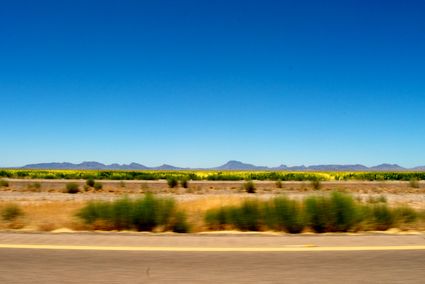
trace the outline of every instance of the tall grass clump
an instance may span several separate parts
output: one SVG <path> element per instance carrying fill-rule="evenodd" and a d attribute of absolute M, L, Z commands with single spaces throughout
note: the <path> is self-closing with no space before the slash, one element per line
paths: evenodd
<path fill-rule="evenodd" d="M 370 220 L 372 224 L 372 228 L 376 230 L 387 230 L 392 227 L 395 223 L 396 220 L 395 215 L 392 209 L 386 204 L 376 204 L 370 209 L 369 210 L 371 215 L 370 215 L 368 219 Z"/>
<path fill-rule="evenodd" d="M 278 180 L 275 182 L 276 188 L 282 188 L 283 186 L 283 185 L 281 180 Z"/>
<path fill-rule="evenodd" d="M 218 208 L 214 208 L 207 211 L 205 215 L 204 220 L 208 228 L 216 230 L 231 229 L 238 229 L 244 231 L 258 231 L 263 223 L 262 203 L 256 199 L 252 200 L 247 200 L 243 201 L 241 205 L 237 206 L 226 206 Z"/>
<path fill-rule="evenodd" d="M 175 215 L 174 220 L 172 224 L 172 231 L 178 233 L 186 233 L 190 231 L 190 226 L 188 222 L 187 223 L 187 218 L 186 213 L 182 211 L 178 211 Z"/>
<path fill-rule="evenodd" d="M 286 197 L 280 197 L 272 199 L 269 203 L 266 204 L 265 211 L 265 222 L 269 228 L 279 231 L 286 231 L 290 233 L 300 233 L 304 229 L 305 225 L 305 216 L 302 206 L 300 202 L 295 200 L 291 200 Z"/>
<path fill-rule="evenodd" d="M 246 192 L 251 194 L 256 192 L 256 188 L 254 183 L 250 180 L 246 182 L 243 185 L 243 187 L 245 191 Z"/>
<path fill-rule="evenodd" d="M 86 224 L 94 226 L 100 223 L 107 229 L 124 230 L 151 231 L 158 229 L 163 231 L 168 230 L 175 230 L 179 232 L 187 231 L 189 227 L 186 221 L 186 215 L 177 209 L 174 199 L 166 198 L 158 198 L 151 194 L 147 194 L 142 198 L 133 200 L 126 197 L 111 202 L 99 201 L 94 201 L 90 202 L 77 213 L 77 216 L 83 220 Z"/>
<path fill-rule="evenodd" d="M 418 188 L 420 187 L 419 180 L 416 178 L 411 178 L 409 182 L 410 187 L 414 188 Z"/>
<path fill-rule="evenodd" d="M 75 194 L 79 192 L 80 190 L 79 185 L 76 183 L 67 183 L 65 188 L 65 192 L 71 194 Z"/>
<path fill-rule="evenodd" d="M 23 210 L 18 205 L 14 204 L 9 204 L 2 208 L 1 211 L 1 216 L 3 220 L 8 221 L 13 221 L 19 217 L 23 216 L 24 214 Z"/>
<path fill-rule="evenodd" d="M 184 188 L 188 188 L 188 179 L 187 177 L 183 177 L 180 181 L 180 185 Z"/>
<path fill-rule="evenodd" d="M 226 229 L 227 226 L 231 224 L 230 211 L 233 210 L 233 207 L 226 206 L 228 207 L 224 207 L 214 208 L 209 210 L 205 212 L 204 220 L 208 228 L 214 230 L 222 230 Z"/>
<path fill-rule="evenodd" d="M 167 178 L 167 183 L 169 187 L 170 188 L 174 188 L 178 186 L 178 179 L 176 177 L 172 176 L 168 177 Z"/>
<path fill-rule="evenodd" d="M 92 178 L 90 178 L 86 180 L 86 185 L 90 187 L 94 187 L 95 183 L 95 180 Z"/>
<path fill-rule="evenodd" d="M 359 217 L 359 210 L 358 206 L 351 195 L 338 192 L 333 192 L 329 197 L 325 196 L 312 196 L 305 199 L 304 204 L 307 222 L 310 227 L 317 232 L 345 232 L 350 230 L 362 220 Z"/>
<path fill-rule="evenodd" d="M 262 223 L 262 212 L 261 203 L 257 200 L 245 200 L 241 206 L 231 208 L 229 212 L 229 216 L 230 220 L 235 227 L 240 230 L 245 231 L 258 231 Z"/>
<path fill-rule="evenodd" d="M 103 188 L 103 184 L 99 182 L 95 182 L 93 185 L 93 188 L 96 190 L 101 190 Z"/>
<path fill-rule="evenodd" d="M 5 180 L 1 179 L 0 180 L 0 187 L 9 187 L 9 182 Z"/>

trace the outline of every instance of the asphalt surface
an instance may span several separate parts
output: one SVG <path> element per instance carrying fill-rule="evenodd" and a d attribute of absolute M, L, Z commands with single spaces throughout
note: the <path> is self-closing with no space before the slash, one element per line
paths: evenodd
<path fill-rule="evenodd" d="M 405 236 L 390 235 L 364 236 L 254 236 L 250 235 L 234 236 L 150 236 L 127 234 L 0 234 L 0 279 L 0 283 L 424 283 L 425 275 L 425 241 L 423 235 Z M 223 248 L 246 247 L 247 251 L 210 251 L 219 247 Z M 120 251 L 98 250 L 100 244 L 104 247 L 121 247 L 125 245 L 127 249 Z M 290 248 L 304 248 L 308 251 L 273 251 L 273 248 Z M 160 248 L 164 251 L 139 251 L 131 250 L 143 247 Z M 82 250 L 67 249 L 67 245 L 88 246 Z M 316 248 L 336 248 L 342 251 L 315 251 Z M 62 246 L 63 249 L 48 248 L 40 249 L 40 245 L 47 246 L 51 245 Z M 248 251 L 252 247 L 260 249 L 265 248 L 271 251 Z M 20 245 L 33 245 L 33 248 L 13 248 Z M 187 248 L 188 251 L 173 251 L 173 248 Z M 388 250 L 384 247 L 393 248 L 407 248 L 399 250 Z M 355 247 L 364 249 L 360 251 L 349 250 Z M 189 251 L 198 247 L 199 251 Z M 411 249 L 416 246 L 420 249 Z M 211 250 L 202 251 L 203 248 Z"/>

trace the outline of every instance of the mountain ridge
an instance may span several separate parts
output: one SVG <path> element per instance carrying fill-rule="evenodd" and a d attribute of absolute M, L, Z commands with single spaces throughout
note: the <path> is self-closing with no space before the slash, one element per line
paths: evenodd
<path fill-rule="evenodd" d="M 94 161 L 86 161 L 76 164 L 67 162 L 57 163 L 59 162 L 29 164 L 22 167 L 18 167 L 18 169 L 48 169 L 91 170 L 251 170 L 290 171 L 409 171 L 421 171 L 425 170 L 425 166 L 419 166 L 412 168 L 406 168 L 396 164 L 391 164 L 385 163 L 375 166 L 369 167 L 359 164 L 328 164 L 304 166 L 289 166 L 282 164 L 275 167 L 259 166 L 234 160 L 231 160 L 226 163 L 217 167 L 205 168 L 186 168 L 165 164 L 155 167 L 149 167 L 139 163 L 121 164 L 116 163 L 110 164 L 105 164 Z"/>

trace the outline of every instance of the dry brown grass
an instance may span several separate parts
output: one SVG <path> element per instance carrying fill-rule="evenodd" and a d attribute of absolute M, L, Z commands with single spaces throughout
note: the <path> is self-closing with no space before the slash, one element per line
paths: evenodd
<path fill-rule="evenodd" d="M 44 231 L 52 231 L 57 229 L 66 228 L 76 230 L 82 230 L 87 229 L 79 219 L 75 217 L 76 212 L 83 207 L 86 201 L 78 200 L 58 201 L 44 200 L 34 201 L 24 200 L 20 201 L 12 201 L 24 210 L 24 216 L 20 217 L 15 220 L 8 222 L 0 219 L 0 229 L 18 229 Z M 247 198 L 268 198 L 264 195 L 259 195 L 249 196 L 245 194 L 192 194 L 189 199 L 185 196 L 180 196 L 177 200 L 178 207 L 187 212 L 188 221 L 192 227 L 192 231 L 197 232 L 206 230 L 204 223 L 204 214 L 206 210 L 222 206 L 235 205 L 240 204 L 241 201 Z M 306 195 L 299 193 L 289 194 L 289 197 L 299 199 Z M 390 198 L 388 203 L 392 206 L 404 204 Z M 417 204 L 412 203 L 413 207 L 418 209 L 425 210 L 423 203 Z M 11 202 L 0 201 L 0 209 Z M 362 198 L 358 197 L 361 201 L 366 199 L 371 196 L 367 194 Z M 424 222 L 418 227 L 425 228 Z M 99 224 L 99 229 L 103 227 Z M 271 194 L 269 197 L 276 196 Z"/>
<path fill-rule="evenodd" d="M 216 208 L 222 206 L 236 205 L 241 203 L 241 201 L 245 199 L 251 197 L 246 197 L 230 195 L 219 195 L 215 196 L 201 196 L 197 199 L 182 201 L 178 203 L 179 208 L 183 209 L 187 214 L 188 218 L 188 222 L 192 225 L 192 231 L 197 232 L 203 231 L 206 229 L 204 223 L 204 213 L 208 210 L 212 208 Z"/>
<path fill-rule="evenodd" d="M 76 211 L 82 207 L 85 204 L 81 202 L 74 202 L 70 201 L 66 202 L 56 201 L 52 202 L 48 201 L 42 202 L 34 202 L 23 201 L 19 202 L 13 202 L 21 207 L 24 213 L 24 216 L 18 218 L 12 222 L 7 222 L 3 220 L 0 221 L 0 228 L 5 229 L 21 229 L 43 231 L 50 231 L 61 228 L 68 228 L 73 229 L 78 227 L 78 220 L 76 220 L 74 216 Z M 10 203 L 11 202 L 0 202 L 0 209 Z"/>

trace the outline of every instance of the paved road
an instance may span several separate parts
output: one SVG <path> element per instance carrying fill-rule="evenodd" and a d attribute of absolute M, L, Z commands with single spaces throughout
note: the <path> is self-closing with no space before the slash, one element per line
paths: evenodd
<path fill-rule="evenodd" d="M 277 237 L 245 236 L 153 236 L 100 234 L 0 234 L 0 243 L 4 246 L 0 250 L 0 283 L 424 283 L 425 275 L 425 252 L 423 235 L 409 236 L 312 236 Z M 288 251 L 275 252 L 271 251 L 256 252 L 248 251 L 202 251 L 202 248 L 232 248 L 236 246 L 240 248 L 288 248 Z M 141 245 L 162 248 L 197 248 L 201 251 L 132 251 L 131 248 L 141 248 Z M 120 251 L 97 250 L 100 246 L 105 247 L 114 247 L 127 245 L 128 250 Z M 48 246 L 49 242 L 64 249 L 39 249 L 39 245 Z M 66 249 L 66 245 L 80 246 L 85 245 L 88 249 L 80 250 Z M 316 248 L 336 248 L 343 251 L 315 251 Z M 406 250 L 386 250 L 384 246 L 393 247 L 405 247 Z M 14 246 L 34 244 L 34 248 L 12 248 Z M 306 248 L 307 251 L 289 251 L 294 248 Z M 364 248 L 360 251 L 349 251 L 348 248 Z M 378 250 L 369 250 L 379 246 L 383 248 Z M 308 243 L 318 245 L 310 247 Z M 417 245 L 419 249 L 411 249 Z M 6 243 L 12 247 L 6 248 Z"/>
<path fill-rule="evenodd" d="M 78 251 L 9 249 L 0 249 L 0 283 L 344 283 L 424 283 L 425 275 L 425 251 L 378 251 L 356 252 L 278 252 L 274 253 L 230 252 L 184 252 Z"/>

